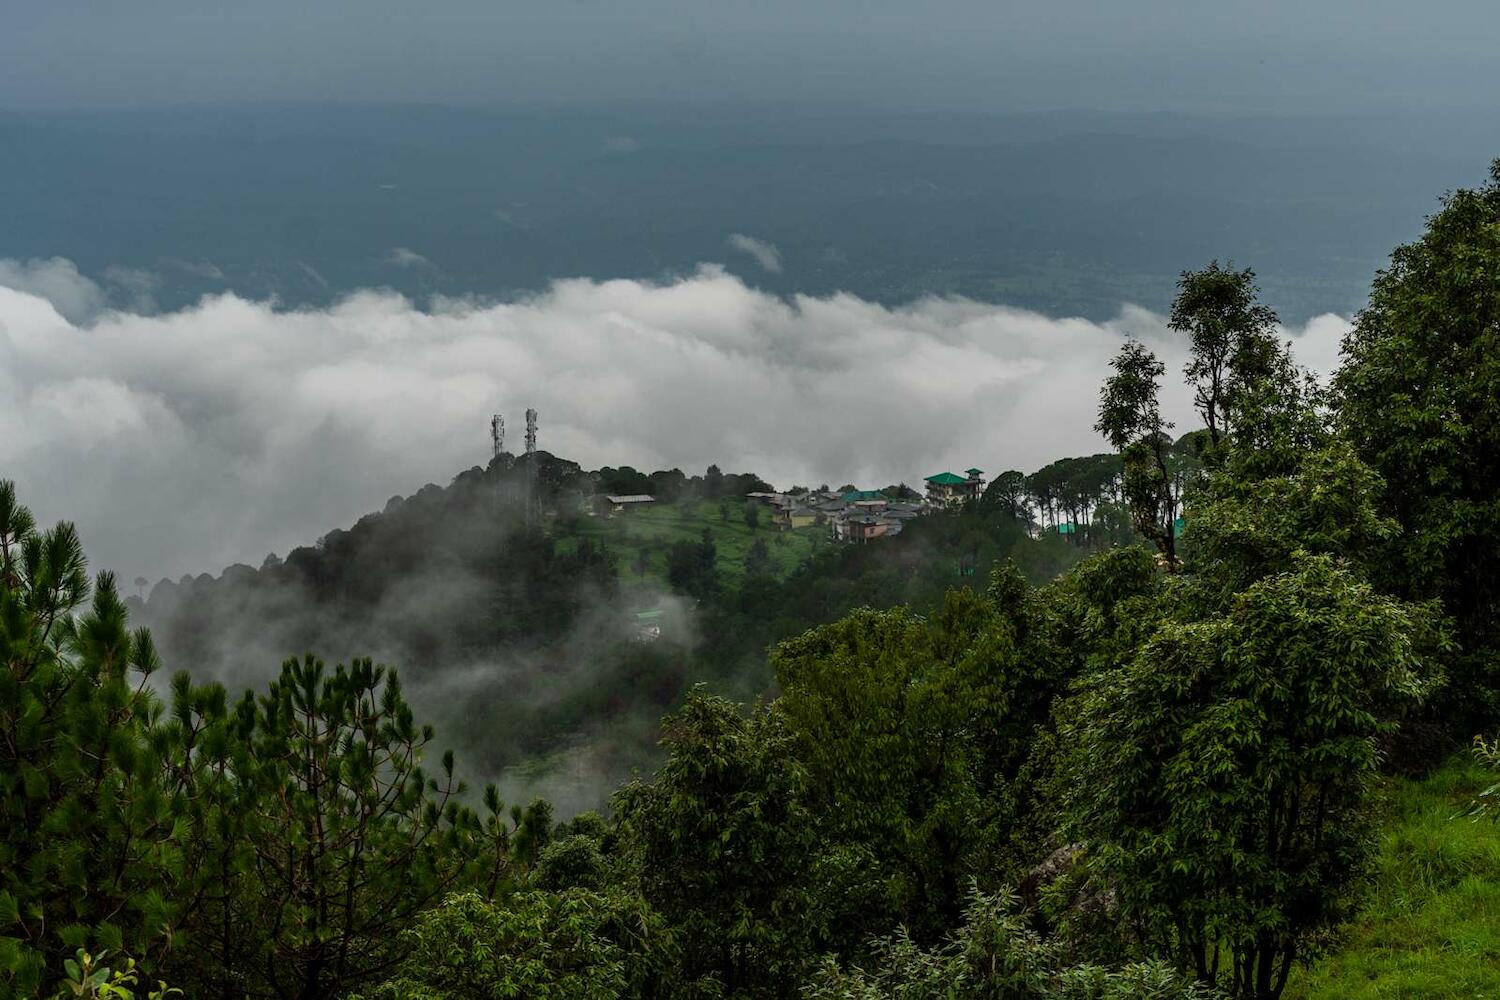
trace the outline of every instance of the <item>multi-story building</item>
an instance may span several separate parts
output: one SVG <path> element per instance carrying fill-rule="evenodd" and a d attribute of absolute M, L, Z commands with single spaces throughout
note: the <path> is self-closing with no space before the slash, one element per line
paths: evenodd
<path fill-rule="evenodd" d="M 926 477 L 928 501 L 936 506 L 953 507 L 960 506 L 972 500 L 976 500 L 982 495 L 985 485 L 982 469 L 970 468 L 961 476 L 947 471 Z"/>

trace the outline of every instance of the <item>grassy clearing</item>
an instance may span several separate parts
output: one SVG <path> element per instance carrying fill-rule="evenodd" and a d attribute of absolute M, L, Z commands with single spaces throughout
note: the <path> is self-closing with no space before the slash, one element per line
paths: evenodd
<path fill-rule="evenodd" d="M 585 517 L 570 532 L 573 537 L 559 540 L 561 546 L 576 545 L 576 539 L 591 538 L 608 546 L 615 555 L 622 582 L 643 579 L 666 583 L 666 550 L 678 541 L 699 542 L 705 527 L 711 532 L 716 547 L 718 571 L 726 582 L 738 581 L 743 575 L 745 557 L 757 538 L 766 541 L 774 574 L 783 578 L 813 551 L 831 544 L 827 528 L 807 528 L 785 531 L 771 526 L 769 509 L 760 509 L 759 527 L 752 529 L 745 522 L 743 502 L 729 502 L 722 511 L 718 503 L 708 501 L 654 505 L 611 518 Z M 644 573 L 637 573 L 634 565 L 642 549 L 649 551 Z"/>
<path fill-rule="evenodd" d="M 1422 782 L 1392 781 L 1384 792 L 1389 819 L 1382 836 L 1376 893 L 1337 951 L 1294 977 L 1285 994 L 1288 1000 L 1427 1000 L 1500 998 L 1500 824 L 1457 817 L 1478 790 L 1495 777 L 1461 756 Z"/>

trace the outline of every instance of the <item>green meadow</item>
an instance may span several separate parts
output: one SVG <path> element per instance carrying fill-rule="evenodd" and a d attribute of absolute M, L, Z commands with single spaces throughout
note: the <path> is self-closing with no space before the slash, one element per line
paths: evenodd
<path fill-rule="evenodd" d="M 1288 1000 L 1472 1000 L 1500 999 L 1500 825 L 1487 819 L 1475 820 L 1462 815 L 1476 793 L 1496 778 L 1461 755 L 1423 781 L 1391 779 L 1381 793 L 1387 818 L 1382 831 L 1374 891 L 1365 909 L 1331 953 L 1307 970 L 1294 974 L 1286 992 Z"/>
<path fill-rule="evenodd" d="M 757 539 L 765 541 L 773 574 L 783 579 L 812 553 L 833 543 L 826 526 L 784 530 L 771 525 L 769 508 L 758 508 L 758 524 L 753 528 L 747 523 L 744 502 L 686 501 L 675 503 L 660 503 L 611 517 L 583 516 L 557 528 L 560 549 L 567 550 L 586 538 L 607 546 L 615 556 L 622 584 L 645 580 L 667 585 L 667 550 L 677 542 L 699 543 L 706 528 L 716 548 L 717 570 L 725 582 L 737 582 L 744 574 L 745 559 Z"/>

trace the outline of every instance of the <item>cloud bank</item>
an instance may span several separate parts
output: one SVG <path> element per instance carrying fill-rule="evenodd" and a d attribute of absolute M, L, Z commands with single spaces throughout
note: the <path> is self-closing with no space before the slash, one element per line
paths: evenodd
<path fill-rule="evenodd" d="M 76 520 L 96 566 L 114 568 L 126 579 L 211 571 L 304 544 L 428 483 L 488 460 L 488 415 L 502 411 L 516 427 L 525 407 L 540 410 L 540 446 L 591 467 L 604 464 L 700 471 L 710 463 L 758 472 L 779 485 L 912 482 L 944 468 L 1034 469 L 1055 458 L 1104 448 L 1091 429 L 1098 386 L 1122 337 L 1142 337 L 1168 363 L 1165 412 L 1184 426 L 1191 418 L 1188 391 L 1175 379 L 1184 351 L 1161 317 L 1131 305 L 1103 324 L 960 300 L 925 299 L 891 309 L 847 295 L 787 300 L 755 290 L 713 265 L 672 283 L 571 280 L 507 305 L 436 299 L 424 310 L 392 292 L 361 291 L 326 309 L 291 311 L 230 295 L 206 298 L 194 308 L 152 316 L 111 310 L 78 298 L 77 268 L 54 260 L 41 269 L 0 261 L 0 331 L 0 475 L 13 478 L 39 518 Z M 1300 360 L 1317 370 L 1331 370 L 1346 320 L 1326 315 L 1293 332 Z"/>

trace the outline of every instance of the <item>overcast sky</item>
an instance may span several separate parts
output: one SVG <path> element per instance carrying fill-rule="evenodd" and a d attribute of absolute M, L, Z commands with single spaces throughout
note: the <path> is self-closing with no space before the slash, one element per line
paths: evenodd
<path fill-rule="evenodd" d="M 0 0 L 0 106 L 15 108 L 131 105 L 228 100 L 386 100 L 505 104 L 615 101 L 788 101 L 920 108 L 1021 109 L 1062 107 L 1315 110 L 1466 105 L 1493 102 L 1500 5 L 1491 0 L 1262 0 L 1250 4 L 1197 0 L 809 0 L 306 0 Z"/>

